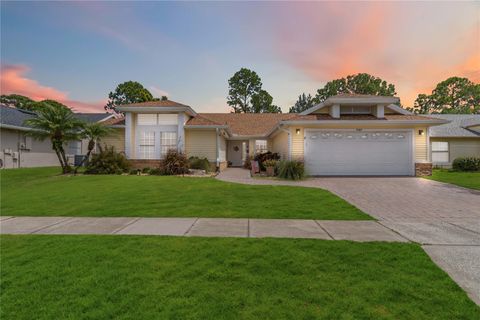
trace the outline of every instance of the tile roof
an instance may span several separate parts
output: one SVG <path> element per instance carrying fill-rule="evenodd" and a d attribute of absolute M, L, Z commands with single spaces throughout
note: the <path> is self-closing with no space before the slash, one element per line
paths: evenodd
<path fill-rule="evenodd" d="M 430 128 L 430 136 L 435 137 L 480 137 L 480 132 L 466 128 L 476 125 L 477 123 L 480 127 L 480 114 L 432 114 L 427 117 L 441 119 L 450 121 L 452 122 L 437 126 L 435 126 Z"/>
<path fill-rule="evenodd" d="M 143 102 L 128 104 L 121 105 L 121 107 L 190 107 L 187 105 L 183 104 L 170 100 L 161 100 L 157 101 L 153 101 Z"/>
<path fill-rule="evenodd" d="M 435 120 L 438 119 L 415 115 L 385 115 L 385 118 L 380 119 L 372 115 L 343 115 L 339 118 L 334 118 L 327 114 L 317 114 L 303 115 L 291 113 L 284 114 L 266 113 L 201 113 L 196 117 L 192 118 L 185 124 L 197 126 L 227 125 L 234 135 L 245 136 L 264 136 L 270 133 L 280 121 L 300 121 L 323 120 L 374 120 L 379 121 L 404 120 L 408 121 Z"/>
<path fill-rule="evenodd" d="M 101 123 L 104 124 L 106 126 L 110 126 L 117 125 L 115 126 L 125 125 L 125 118 L 121 117 L 123 118 L 111 118 L 104 121 Z"/>
<path fill-rule="evenodd" d="M 17 127 L 29 128 L 28 126 L 24 125 L 24 121 L 28 119 L 35 118 L 36 114 L 33 112 L 28 111 L 14 108 L 3 105 L 0 105 L 0 123 L 4 125 L 16 126 Z"/>
<path fill-rule="evenodd" d="M 187 123 L 187 125 L 228 125 L 231 131 L 234 135 L 251 136 L 262 136 L 266 135 L 282 120 L 307 119 L 311 119 L 311 117 L 306 118 L 297 114 L 264 113 L 200 113 L 199 116 L 190 119 Z"/>

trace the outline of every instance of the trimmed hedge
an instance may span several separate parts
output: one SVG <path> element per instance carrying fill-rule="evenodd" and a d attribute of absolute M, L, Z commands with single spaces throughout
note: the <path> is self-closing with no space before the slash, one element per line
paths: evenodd
<path fill-rule="evenodd" d="M 480 171 L 480 158 L 474 157 L 461 157 L 456 159 L 455 158 L 452 164 L 452 168 L 457 171 Z"/>
<path fill-rule="evenodd" d="M 197 169 L 204 170 L 207 172 L 211 171 L 209 170 L 211 169 L 209 160 L 206 158 L 205 158 L 193 157 L 193 156 L 188 159 L 190 168 L 193 169 Z"/>

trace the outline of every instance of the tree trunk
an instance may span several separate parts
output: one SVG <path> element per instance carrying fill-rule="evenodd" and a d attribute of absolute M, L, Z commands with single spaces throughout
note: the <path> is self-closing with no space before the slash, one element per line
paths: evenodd
<path fill-rule="evenodd" d="M 79 168 L 80 167 L 84 164 L 86 160 L 90 158 L 91 153 L 93 150 L 95 146 L 95 142 L 94 144 L 93 140 L 90 140 L 88 146 L 88 150 L 86 156 L 82 159 L 81 163 L 77 166 L 75 166 L 74 171 L 74 175 L 76 175 Z"/>
<path fill-rule="evenodd" d="M 65 154 L 65 149 L 64 151 L 63 145 L 60 144 L 59 151 L 60 154 L 62 158 L 64 163 L 63 172 L 65 174 L 70 173 L 72 171 Z"/>
<path fill-rule="evenodd" d="M 52 148 L 55 152 L 57 156 L 62 169 L 62 173 L 64 173 L 65 169 L 65 165 L 64 163 L 58 147 L 58 142 L 52 139 Z"/>

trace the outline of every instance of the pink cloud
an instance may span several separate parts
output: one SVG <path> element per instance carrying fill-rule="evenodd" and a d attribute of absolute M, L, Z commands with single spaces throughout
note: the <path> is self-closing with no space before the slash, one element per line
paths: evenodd
<path fill-rule="evenodd" d="M 70 99 L 68 93 L 49 86 L 44 86 L 35 80 L 29 79 L 24 75 L 30 71 L 29 66 L 21 65 L 5 65 L 0 68 L 0 82 L 1 94 L 17 94 L 26 96 L 36 101 L 48 99 L 55 100 L 66 105 L 76 112 L 102 112 L 106 101 L 88 102 L 83 102 Z"/>
<path fill-rule="evenodd" d="M 276 53 L 285 61 L 296 69 L 321 85 L 330 80 L 361 72 L 370 73 L 396 85 L 397 91 L 404 105 L 411 106 L 419 93 L 429 93 L 436 84 L 452 76 L 464 76 L 477 83 L 480 79 L 480 42 L 478 22 L 469 8 L 470 4 L 463 6 L 455 6 L 451 4 L 436 4 L 371 2 L 349 3 L 344 2 L 326 3 L 305 3 L 281 6 L 273 16 L 274 27 L 271 39 Z M 433 9 L 436 15 L 431 15 Z"/>

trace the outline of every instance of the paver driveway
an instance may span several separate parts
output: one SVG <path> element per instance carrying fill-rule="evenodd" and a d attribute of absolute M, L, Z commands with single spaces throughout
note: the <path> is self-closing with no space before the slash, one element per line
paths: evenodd
<path fill-rule="evenodd" d="M 326 189 L 338 195 L 367 213 L 379 220 L 396 221 L 403 220 L 418 221 L 463 219 L 467 218 L 480 220 L 480 192 L 448 184 L 420 178 L 406 177 L 326 177 L 312 178 L 298 182 L 283 181 L 258 178 L 251 178 L 247 170 L 230 168 L 220 174 L 217 178 L 221 180 L 249 184 L 264 184 L 295 185 L 309 187 L 317 187 Z"/>
<path fill-rule="evenodd" d="M 425 250 L 435 262 L 451 276 L 469 295 L 480 306 L 480 283 L 478 273 L 480 266 L 480 191 L 472 190 L 426 179 L 409 177 L 326 177 L 312 178 L 299 182 L 252 178 L 247 170 L 237 169 L 228 169 L 220 174 L 217 178 L 224 181 L 251 184 L 264 184 L 293 185 L 326 189 L 336 194 L 377 219 L 383 225 L 412 241 L 422 244 Z"/>

